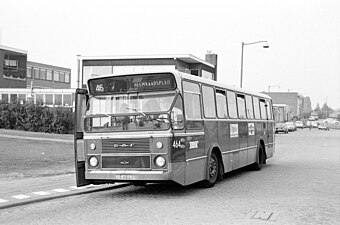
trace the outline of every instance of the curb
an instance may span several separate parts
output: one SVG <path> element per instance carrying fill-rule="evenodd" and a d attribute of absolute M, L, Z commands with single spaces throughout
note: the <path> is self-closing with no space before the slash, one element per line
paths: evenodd
<path fill-rule="evenodd" d="M 25 136 L 9 135 L 4 134 L 0 134 L 0 137 L 9 138 L 22 139 L 31 140 L 48 141 L 58 142 L 67 143 L 74 143 L 74 141 L 73 140 L 69 140 L 53 138 L 33 137 Z"/>
<path fill-rule="evenodd" d="M 102 185 L 98 186 L 88 187 L 89 189 L 78 191 L 75 188 L 74 192 L 69 192 L 64 194 L 60 194 L 52 196 L 39 197 L 22 201 L 20 201 L 3 205 L 1 206 L 0 204 L 0 210 L 20 206 L 36 203 L 50 200 L 62 198 L 72 196 L 97 192 L 126 187 L 131 185 L 131 183 L 121 183 L 119 184 L 115 184 L 108 187 L 103 187 Z"/>

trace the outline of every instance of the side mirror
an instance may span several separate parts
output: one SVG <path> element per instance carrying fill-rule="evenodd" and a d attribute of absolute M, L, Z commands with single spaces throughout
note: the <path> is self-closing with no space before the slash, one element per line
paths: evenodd
<path fill-rule="evenodd" d="M 184 119 L 183 114 L 179 114 L 175 116 L 175 114 L 172 110 L 170 113 L 172 128 L 175 129 L 183 129 L 184 127 Z"/>

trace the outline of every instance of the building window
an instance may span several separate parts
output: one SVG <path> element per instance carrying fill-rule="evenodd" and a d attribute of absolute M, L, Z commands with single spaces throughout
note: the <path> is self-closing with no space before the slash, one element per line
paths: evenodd
<path fill-rule="evenodd" d="M 5 59 L 4 65 L 4 69 L 17 71 L 18 69 L 18 60 L 15 60 Z"/>
<path fill-rule="evenodd" d="M 45 80 L 46 80 L 46 69 L 42 69 L 41 67 L 40 72 L 40 79 Z"/>
<path fill-rule="evenodd" d="M 45 104 L 48 105 L 53 105 L 53 94 L 46 94 L 45 97 L 46 97 L 46 101 Z"/>
<path fill-rule="evenodd" d="M 8 103 L 9 97 L 8 99 L 8 94 L 2 94 L 1 98 L 2 96 L 1 102 L 4 103 Z"/>
<path fill-rule="evenodd" d="M 27 67 L 27 78 L 31 78 L 32 76 L 32 67 Z"/>
<path fill-rule="evenodd" d="M 35 79 L 39 79 L 40 77 L 40 73 L 39 68 L 33 68 L 34 78 Z"/>
<path fill-rule="evenodd" d="M 70 83 L 70 73 L 65 73 L 65 83 Z"/>
<path fill-rule="evenodd" d="M 17 94 L 10 94 L 10 103 L 17 103 Z"/>
<path fill-rule="evenodd" d="M 46 73 L 46 80 L 52 80 L 52 70 L 47 70 Z"/>
<path fill-rule="evenodd" d="M 60 75 L 59 71 L 54 71 L 54 81 L 59 81 L 59 77 Z"/>
<path fill-rule="evenodd" d="M 18 99 L 19 97 L 19 103 L 22 104 L 26 103 L 26 94 L 19 94 L 18 97 L 19 95 Z"/>
<path fill-rule="evenodd" d="M 64 94 L 63 97 L 63 105 L 68 107 L 72 106 L 72 95 L 70 94 Z"/>
<path fill-rule="evenodd" d="M 65 82 L 65 73 L 64 72 L 60 72 L 60 76 L 59 79 L 60 77 L 59 81 L 61 82 Z"/>
<path fill-rule="evenodd" d="M 39 105 L 43 105 L 44 103 L 44 94 L 36 94 L 36 104 Z"/>
<path fill-rule="evenodd" d="M 61 106 L 62 104 L 62 94 L 55 94 L 55 100 L 54 104 L 58 106 Z"/>

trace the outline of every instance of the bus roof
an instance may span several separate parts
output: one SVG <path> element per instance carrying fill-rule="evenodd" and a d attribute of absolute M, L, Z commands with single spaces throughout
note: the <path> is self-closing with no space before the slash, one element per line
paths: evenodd
<path fill-rule="evenodd" d="M 265 94 L 251 91 L 236 87 L 229 85 L 224 84 L 220 82 L 200 77 L 189 74 L 176 70 L 153 70 L 151 69 L 146 71 L 140 72 L 135 72 L 111 74 L 100 75 L 95 77 L 90 78 L 89 80 L 100 78 L 115 76 L 125 76 L 141 74 L 158 73 L 171 73 L 175 75 L 177 77 L 183 78 L 189 80 L 195 81 L 222 88 L 238 92 L 256 96 L 268 99 L 271 99 L 271 97 Z"/>

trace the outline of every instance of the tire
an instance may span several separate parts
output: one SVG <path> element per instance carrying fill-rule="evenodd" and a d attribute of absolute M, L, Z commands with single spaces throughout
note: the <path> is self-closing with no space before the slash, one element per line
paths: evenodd
<path fill-rule="evenodd" d="M 262 145 L 261 144 L 258 148 L 257 157 L 257 161 L 253 164 L 252 165 L 252 169 L 256 171 L 258 171 L 262 169 L 263 165 L 264 163 L 265 165 L 265 157 Z"/>
<path fill-rule="evenodd" d="M 219 172 L 220 167 L 218 158 L 214 152 L 212 152 L 210 156 L 209 162 L 208 165 L 208 179 L 205 180 L 201 182 L 202 187 L 206 188 L 210 188 L 214 186 L 216 182 L 219 175 L 220 170 Z"/>

